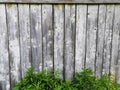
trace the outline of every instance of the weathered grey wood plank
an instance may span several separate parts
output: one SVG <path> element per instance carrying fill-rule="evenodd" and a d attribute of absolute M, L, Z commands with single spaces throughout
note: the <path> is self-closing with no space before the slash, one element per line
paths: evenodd
<path fill-rule="evenodd" d="M 29 9 L 29 5 L 25 4 L 24 5 L 20 4 L 18 5 L 19 13 L 19 23 L 20 37 L 20 46 L 21 50 L 20 48 L 21 54 L 21 68 L 22 76 L 23 78 L 27 70 L 31 65 L 31 56 L 30 41 L 30 24 Z"/>
<path fill-rule="evenodd" d="M 115 5 L 107 5 L 106 19 L 106 25 L 105 32 L 104 45 L 104 51 L 103 55 L 104 53 L 103 60 L 104 60 L 103 63 L 103 74 L 107 73 L 108 75 L 110 72 L 110 67 L 111 53 L 112 45 L 111 47 L 112 43 L 112 36 L 113 22 L 114 6 Z"/>
<path fill-rule="evenodd" d="M 120 0 L 0 0 L 0 3 L 88 3 L 92 4 L 97 3 L 120 3 Z"/>
<path fill-rule="evenodd" d="M 75 43 L 74 45 L 75 41 L 75 5 L 65 5 L 65 78 L 68 79 L 73 78 L 74 70 L 74 49 Z"/>
<path fill-rule="evenodd" d="M 62 5 L 54 5 L 54 69 L 58 69 L 61 73 L 60 75 L 63 79 L 63 56 L 64 52 L 63 54 L 64 49 L 63 51 L 64 47 L 64 6 Z"/>
<path fill-rule="evenodd" d="M 86 41 L 86 21 L 87 9 L 87 5 L 77 5 L 76 8 L 77 6 L 76 11 L 76 43 L 75 50 L 76 48 L 75 53 L 75 70 L 76 72 L 80 72 L 82 69 L 83 67 L 84 69 L 85 55 L 86 52 L 85 51 L 86 46 L 85 48 L 86 44 L 85 45 Z"/>
<path fill-rule="evenodd" d="M 118 60 L 118 53 L 119 47 L 118 49 L 119 44 L 119 40 L 120 26 L 120 5 L 116 5 L 115 8 L 115 16 L 113 26 L 114 24 L 113 29 L 113 33 L 112 46 L 112 51 L 111 62 L 110 73 L 115 77 L 113 78 L 119 80 L 120 78 L 117 79 L 116 77 L 118 76 L 116 74 L 118 73 L 116 71 L 119 65 L 117 62 Z"/>
<path fill-rule="evenodd" d="M 87 69 L 88 68 L 89 68 L 93 70 L 94 72 L 95 70 L 95 61 L 96 47 L 96 43 L 97 35 L 96 37 L 97 29 L 97 22 L 98 20 L 97 19 L 98 15 L 97 17 L 98 11 L 98 5 L 88 5 L 88 10 L 87 25 L 87 40 L 86 55 L 86 64 L 85 64 Z"/>
<path fill-rule="evenodd" d="M 52 69 L 53 67 L 53 29 L 52 24 L 53 26 L 52 21 L 52 5 L 44 5 L 46 4 L 42 5 L 42 24 L 43 38 L 43 65 L 44 69 Z"/>
<path fill-rule="evenodd" d="M 6 17 L 6 13 L 5 6 L 6 5 L 2 4 L 0 6 L 0 89 L 3 90 L 10 90 L 10 81 L 9 74 L 10 76 L 9 71 L 9 62 L 8 47 L 9 47 L 8 44 L 8 36 L 7 32 Z"/>
<path fill-rule="evenodd" d="M 41 5 L 31 5 L 30 8 L 30 17 L 31 15 L 30 19 L 31 25 L 30 23 L 31 27 L 31 41 L 32 55 L 32 66 L 34 67 L 35 71 L 39 71 L 42 70 L 42 36 L 41 21 Z"/>
<path fill-rule="evenodd" d="M 9 50 L 10 64 L 10 70 L 11 78 L 10 76 L 11 80 L 11 87 L 12 87 L 19 81 L 20 81 L 21 78 L 20 73 L 20 53 L 19 40 L 19 36 L 18 21 L 18 16 L 17 5 L 13 4 L 15 5 L 10 4 L 12 5 L 7 4 L 6 6 L 7 10 L 7 20 L 8 28 L 8 32 L 9 36 L 8 34 L 9 42 Z"/>
<path fill-rule="evenodd" d="M 26 70 L 32 65 L 36 71 L 42 70 L 42 65 L 44 69 L 57 69 L 61 71 L 61 77 L 63 77 L 63 72 L 65 68 L 65 78 L 68 79 L 73 77 L 74 69 L 74 62 L 75 64 L 75 71 L 77 72 L 81 71 L 85 64 L 87 68 L 91 68 L 99 78 L 103 74 L 108 73 L 106 74 L 112 73 L 117 82 L 120 82 L 120 24 L 120 5 L 99 5 L 99 11 L 98 9 L 98 5 L 83 5 L 76 5 L 76 9 L 74 4 L 65 4 L 65 9 L 63 4 L 58 5 L 46 4 L 40 5 L 42 4 L 31 4 L 29 9 L 29 4 L 18 4 L 18 9 L 16 4 L 7 4 L 5 8 L 5 4 L 0 4 L 0 67 L 1 65 L 0 72 L 0 90 L 10 90 L 10 87 L 14 86 L 15 83 L 19 81 L 21 77 L 24 77 Z M 54 9 L 54 14 L 52 13 Z M 76 17 L 76 22 L 75 20 Z M 75 33 L 76 30 L 76 35 Z M 74 61 L 75 58 L 75 63 Z M 10 85 L 11 82 L 11 86 Z"/>
<path fill-rule="evenodd" d="M 105 26 L 106 12 L 106 5 L 100 5 L 99 8 L 99 14 L 98 19 L 99 17 L 98 22 L 98 36 L 97 45 L 96 58 L 96 68 L 95 66 L 96 70 L 96 74 L 95 72 L 96 76 L 101 77 L 102 73 L 102 69 L 103 59 L 103 51 L 104 37 Z"/>
<path fill-rule="evenodd" d="M 118 59 L 116 63 L 117 63 L 116 74 L 116 80 L 119 84 L 120 82 L 120 31 L 119 33 L 119 37 L 118 50 L 118 56 L 117 57 Z"/>

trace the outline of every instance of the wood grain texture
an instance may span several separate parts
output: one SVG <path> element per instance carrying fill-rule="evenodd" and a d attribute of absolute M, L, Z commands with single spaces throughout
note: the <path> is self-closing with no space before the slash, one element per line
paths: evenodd
<path fill-rule="evenodd" d="M 107 73 L 108 75 L 110 72 L 110 68 L 111 56 L 112 42 L 112 37 L 113 25 L 113 21 L 114 9 L 114 5 L 107 5 L 106 19 L 106 25 L 105 32 L 104 45 L 104 49 L 103 56 L 104 54 L 103 58 L 104 62 L 103 60 L 103 74 Z"/>
<path fill-rule="evenodd" d="M 40 70 L 45 69 L 51 70 L 52 69 L 56 70 L 57 68 L 61 72 L 60 76 L 64 79 L 72 79 L 74 72 L 80 72 L 84 67 L 92 69 L 95 73 L 95 75 L 101 77 L 101 75 L 106 74 L 112 73 L 112 74 L 117 82 L 120 82 L 120 4 L 105 4 L 100 5 L 96 4 L 97 5 L 77 4 L 5 4 L 0 4 L 0 68 L 0 90 L 10 90 L 15 84 L 17 82 L 25 75 L 27 69 L 32 65 L 38 73 Z M 50 0 L 48 3 L 53 2 Z M 26 0 L 25 3 L 30 0 Z M 71 0 L 71 2 L 75 0 Z M 31 3 L 33 2 L 28 2 Z"/>
<path fill-rule="evenodd" d="M 99 17 L 98 22 L 98 36 L 97 45 L 96 58 L 96 68 L 95 66 L 96 70 L 96 74 L 95 72 L 96 76 L 97 76 L 101 77 L 102 73 L 103 59 L 103 52 L 104 38 L 105 26 L 106 12 L 106 5 L 100 5 L 99 8 L 99 12 L 98 19 Z"/>
<path fill-rule="evenodd" d="M 97 25 L 98 19 L 97 20 L 98 15 L 97 17 L 98 13 L 98 5 L 88 5 L 88 9 L 87 24 L 87 40 L 86 55 L 86 64 L 85 62 L 86 68 L 91 68 L 94 72 L 95 70 L 95 62 L 96 48 L 96 43 L 97 35 L 96 37 L 97 33 L 96 35 L 97 31 L 97 27 L 98 29 Z"/>
<path fill-rule="evenodd" d="M 20 46 L 21 50 L 20 48 L 21 54 L 21 68 L 22 76 L 23 78 L 27 70 L 31 65 L 31 51 L 30 47 L 31 49 L 30 44 L 30 24 L 29 9 L 29 5 L 25 4 L 24 5 L 20 4 L 18 5 L 19 13 L 19 23 L 20 37 Z"/>
<path fill-rule="evenodd" d="M 39 71 L 42 70 L 42 36 L 41 21 L 41 5 L 31 5 L 30 8 L 30 20 L 31 24 L 30 22 L 31 28 L 31 42 L 32 56 L 32 66 L 34 67 L 35 71 Z"/>
<path fill-rule="evenodd" d="M 110 70 L 111 74 L 115 77 L 113 78 L 120 82 L 120 78 L 118 78 L 117 71 L 116 71 L 118 68 L 120 64 L 118 62 L 117 64 L 119 53 L 118 55 L 119 45 L 119 39 L 120 35 L 119 37 L 120 29 L 120 5 L 116 5 L 115 8 L 115 15 L 114 22 L 113 26 L 114 24 L 113 29 L 113 33 L 112 46 L 112 50 L 111 63 L 111 65 Z"/>
<path fill-rule="evenodd" d="M 8 46 L 9 48 L 8 43 L 8 36 L 7 32 L 8 34 L 7 30 L 6 17 L 6 12 L 5 5 L 3 4 L 1 5 L 0 6 L 0 90 L 10 90 L 10 85 L 9 70 L 9 61 Z"/>
<path fill-rule="evenodd" d="M 9 4 L 6 5 L 7 9 L 7 17 L 8 31 L 9 45 L 9 50 L 10 64 L 10 72 L 11 76 L 10 74 L 11 78 L 10 76 L 11 80 L 11 87 L 12 87 L 19 81 L 20 81 L 21 78 L 20 73 L 20 53 L 19 40 L 19 36 L 18 21 L 18 14 L 17 5 L 13 5 L 9 6 Z"/>
<path fill-rule="evenodd" d="M 44 4 L 49 3 L 89 3 L 87 4 L 91 3 L 89 4 L 103 3 L 120 3 L 120 0 L 0 0 L 0 3 L 46 3 Z"/>
<path fill-rule="evenodd" d="M 64 48 L 64 6 L 62 5 L 54 5 L 54 69 L 56 69 L 60 70 L 61 74 L 60 75 L 63 79 L 63 56 L 64 52 L 63 54 Z"/>
<path fill-rule="evenodd" d="M 76 47 L 75 52 L 75 70 L 76 72 L 80 72 L 82 69 L 83 67 L 84 69 L 85 55 L 85 50 L 86 46 L 85 48 L 86 44 L 85 45 L 86 41 L 86 21 L 87 9 L 87 5 L 77 5 L 76 8 L 77 6 L 76 13 L 76 41 L 75 46 L 76 44 L 75 49 Z"/>
<path fill-rule="evenodd" d="M 43 65 L 44 69 L 52 69 L 53 67 L 53 28 L 52 24 L 53 26 L 52 21 L 52 5 L 44 5 L 46 4 L 42 5 L 42 28 L 43 36 L 42 34 L 43 38 Z"/>
<path fill-rule="evenodd" d="M 74 70 L 74 52 L 75 46 L 74 48 L 75 38 L 75 5 L 65 5 L 65 55 L 64 53 L 65 57 L 65 78 L 68 79 L 73 78 Z"/>
<path fill-rule="evenodd" d="M 117 62 L 116 75 L 116 80 L 119 84 L 120 82 L 120 34 L 119 32 L 119 37 L 118 50 L 118 54 L 117 58 L 118 58 Z"/>

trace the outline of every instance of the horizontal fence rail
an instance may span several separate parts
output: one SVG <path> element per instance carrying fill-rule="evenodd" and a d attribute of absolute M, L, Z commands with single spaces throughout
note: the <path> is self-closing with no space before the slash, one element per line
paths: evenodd
<path fill-rule="evenodd" d="M 90 68 L 94 71 L 95 75 L 100 77 L 105 73 L 109 74 L 110 72 L 114 76 L 117 82 L 120 82 L 120 5 L 108 4 L 101 5 L 95 4 L 97 5 L 67 4 L 57 4 L 59 5 L 53 4 L 0 4 L 0 90 L 10 90 L 14 86 L 16 82 L 20 81 L 25 75 L 27 69 L 32 66 L 34 67 L 36 71 L 40 71 L 43 69 L 57 69 L 61 71 L 61 77 L 67 79 L 72 78 L 75 72 L 78 72 L 82 70 L 82 68 Z M 5 2 L 15 2 L 15 0 L 1 0 L 0 3 Z M 33 0 L 25 0 L 25 3 L 31 1 L 30 3 L 33 3 Z M 42 3 L 42 0 L 34 0 L 34 1 Z M 83 0 L 86 1 L 94 1 L 92 0 Z M 19 0 L 16 2 L 20 2 L 23 0 Z M 109 0 L 103 0 L 106 1 L 111 1 Z M 49 1 L 55 1 L 51 0 Z M 74 1 L 76 0 L 71 0 Z M 115 0 L 118 1 L 120 0 Z"/>
<path fill-rule="evenodd" d="M 59 3 L 57 4 L 64 3 L 73 3 L 71 4 L 75 3 L 77 4 L 78 3 L 87 4 L 91 4 L 104 3 L 104 4 L 107 3 L 113 3 L 111 4 L 116 3 L 120 3 L 120 0 L 0 0 L 0 3 L 46 3 L 44 4 L 49 3 L 53 3 L 51 4 L 56 3 L 56 4 Z"/>

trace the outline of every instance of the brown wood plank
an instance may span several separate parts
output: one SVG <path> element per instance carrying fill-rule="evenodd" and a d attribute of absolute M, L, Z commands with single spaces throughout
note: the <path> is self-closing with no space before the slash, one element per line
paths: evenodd
<path fill-rule="evenodd" d="M 44 4 L 49 3 L 86 3 L 90 4 L 101 3 L 120 3 L 120 0 L 0 0 L 0 3 L 46 3 Z"/>

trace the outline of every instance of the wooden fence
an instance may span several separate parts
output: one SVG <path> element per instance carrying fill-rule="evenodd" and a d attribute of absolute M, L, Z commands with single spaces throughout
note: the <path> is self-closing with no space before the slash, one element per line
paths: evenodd
<path fill-rule="evenodd" d="M 100 76 L 106 73 L 112 73 L 114 76 L 117 82 L 120 82 L 120 23 L 120 4 L 108 4 L 107 3 L 120 3 L 120 0 L 115 0 L 111 2 L 111 0 L 70 0 L 71 1 L 66 0 L 66 2 L 63 0 L 59 1 L 51 0 L 17 0 L 19 1 L 11 0 L 0 0 L 0 59 L 0 90 L 8 90 L 12 89 L 16 82 L 20 81 L 22 77 L 24 77 L 26 71 L 30 66 L 34 67 L 37 72 L 43 69 L 59 69 L 61 72 L 61 77 L 67 79 L 72 78 L 74 73 L 82 70 L 82 68 L 91 68 L 95 73 L 95 75 Z M 75 3 L 73 4 L 66 4 L 68 3 Z M 101 3 L 106 3 L 106 4 L 99 4 Z M 94 3 L 95 4 L 89 4 Z"/>

